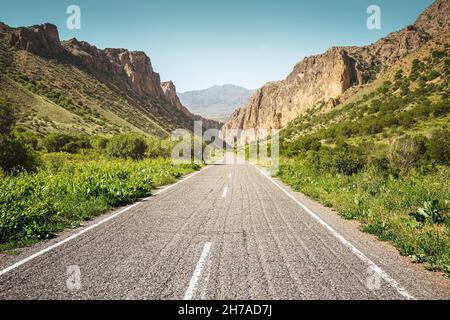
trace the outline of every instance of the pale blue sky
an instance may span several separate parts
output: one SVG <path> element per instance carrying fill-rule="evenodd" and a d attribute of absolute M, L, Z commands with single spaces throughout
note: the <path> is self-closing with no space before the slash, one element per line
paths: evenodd
<path fill-rule="evenodd" d="M 37 1 L 27 0 L 2 1 L 0 12 L 0 20 L 12 26 L 30 25 L 50 22 L 57 25 L 62 39 L 76 38 L 87 41 L 100 48 L 111 47 L 121 47 L 133 50 L 143 50 L 149 55 L 156 71 L 160 73 L 162 80 L 173 80 L 180 91 L 206 88 L 215 85 L 231 83 L 254 89 L 267 82 L 284 78 L 303 57 L 323 52 L 331 46 L 344 45 L 362 45 L 371 43 L 391 32 L 413 23 L 422 10 L 431 4 L 432 0 L 233 0 L 145 0 L 70 0 Z M 80 5 L 82 16 L 82 30 L 70 30 L 66 28 L 66 7 L 72 4 Z M 371 3 L 380 6 L 382 15 L 382 29 L 371 31 L 366 28 L 367 15 L 366 10 Z"/>

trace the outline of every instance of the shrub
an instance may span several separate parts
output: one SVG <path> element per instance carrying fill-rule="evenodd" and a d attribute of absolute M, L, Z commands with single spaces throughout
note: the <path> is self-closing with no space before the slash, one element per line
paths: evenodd
<path fill-rule="evenodd" d="M 415 140 L 406 136 L 405 138 L 401 138 L 392 143 L 388 150 L 387 158 L 392 166 L 398 168 L 402 170 L 407 170 L 411 168 L 418 159 L 420 150 Z"/>
<path fill-rule="evenodd" d="M 130 158 L 134 160 L 142 159 L 144 156 L 147 149 L 147 145 L 145 140 L 142 136 L 135 134 L 123 134 L 114 137 L 109 141 L 107 145 L 106 152 L 107 156 L 113 158 Z"/>
<path fill-rule="evenodd" d="M 29 171 L 34 171 L 38 164 L 38 160 L 37 156 L 30 147 L 27 146 L 20 141 L 9 135 L 0 135 L 0 167 L 7 173 L 11 173 L 14 171 L 20 171 L 24 170 Z"/>
<path fill-rule="evenodd" d="M 10 105 L 5 103 L 5 102 L 0 101 L 0 134 L 9 134 L 14 126 L 16 121 L 14 110 Z"/>
<path fill-rule="evenodd" d="M 81 137 L 71 136 L 66 134 L 60 133 L 52 133 L 44 138 L 43 143 L 45 147 L 48 152 L 58 152 L 77 153 L 81 149 L 87 149 L 91 148 L 90 140 L 86 137 Z"/>
<path fill-rule="evenodd" d="M 440 130 L 433 133 L 428 146 L 428 153 L 431 159 L 435 161 L 440 164 L 450 166 L 450 131 L 446 130 Z"/>
<path fill-rule="evenodd" d="M 33 171 L 37 168 L 38 160 L 37 156 L 33 151 L 31 147 L 27 146 L 25 142 L 14 135 L 12 131 L 15 125 L 16 119 L 13 108 L 4 102 L 0 104 L 0 167 L 4 172 L 9 173 L 22 170 Z"/>
<path fill-rule="evenodd" d="M 43 139 L 43 144 L 47 151 L 48 152 L 60 152 L 63 150 L 64 146 L 71 142 L 72 141 L 72 137 L 68 135 L 61 133 L 51 133 Z"/>

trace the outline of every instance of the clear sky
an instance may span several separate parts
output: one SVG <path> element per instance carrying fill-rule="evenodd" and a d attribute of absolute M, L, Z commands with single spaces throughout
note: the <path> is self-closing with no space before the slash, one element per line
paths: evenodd
<path fill-rule="evenodd" d="M 173 80 L 180 92 L 229 83 L 240 85 L 254 90 L 266 82 L 283 79 L 303 57 L 324 52 L 328 47 L 340 45 L 362 45 L 371 43 L 391 32 L 413 23 L 417 17 L 433 0 L 218 0 L 46 0 L 3 0 L 0 9 L 0 21 L 14 27 L 49 22 L 57 24 L 62 39 L 76 38 L 87 41 L 100 48 L 117 47 L 144 51 L 150 56 L 155 70 L 161 74 L 162 80 Z M 381 8 L 382 30 L 369 30 L 366 26 L 367 6 L 377 4 Z M 66 8 L 73 3 L 81 8 L 81 30 L 69 30 L 66 26 Z"/>

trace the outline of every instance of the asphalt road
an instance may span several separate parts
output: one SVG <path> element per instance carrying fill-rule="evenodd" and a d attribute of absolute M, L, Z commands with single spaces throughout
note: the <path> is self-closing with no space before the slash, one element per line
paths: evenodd
<path fill-rule="evenodd" d="M 0 255 L 0 299 L 424 299 L 450 299 L 449 281 L 439 274 L 430 272 L 402 257 L 391 246 L 359 231 L 357 223 L 340 219 L 336 214 L 265 175 L 253 165 L 237 165 L 212 165 L 130 208 L 122 208 L 101 216 L 90 222 L 82 229 L 66 231 L 57 238 L 26 249 L 16 256 Z"/>

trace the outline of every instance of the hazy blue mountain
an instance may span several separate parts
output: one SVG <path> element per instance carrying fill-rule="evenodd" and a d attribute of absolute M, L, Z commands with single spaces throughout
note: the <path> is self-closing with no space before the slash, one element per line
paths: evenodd
<path fill-rule="evenodd" d="M 183 93 L 177 93 L 183 105 L 187 107 L 191 112 L 210 119 L 221 120 L 223 121 L 228 119 L 235 109 L 244 106 L 254 92 L 254 90 L 250 90 L 236 85 L 226 84 L 228 85 L 216 86 L 202 90 L 190 91 Z"/>

